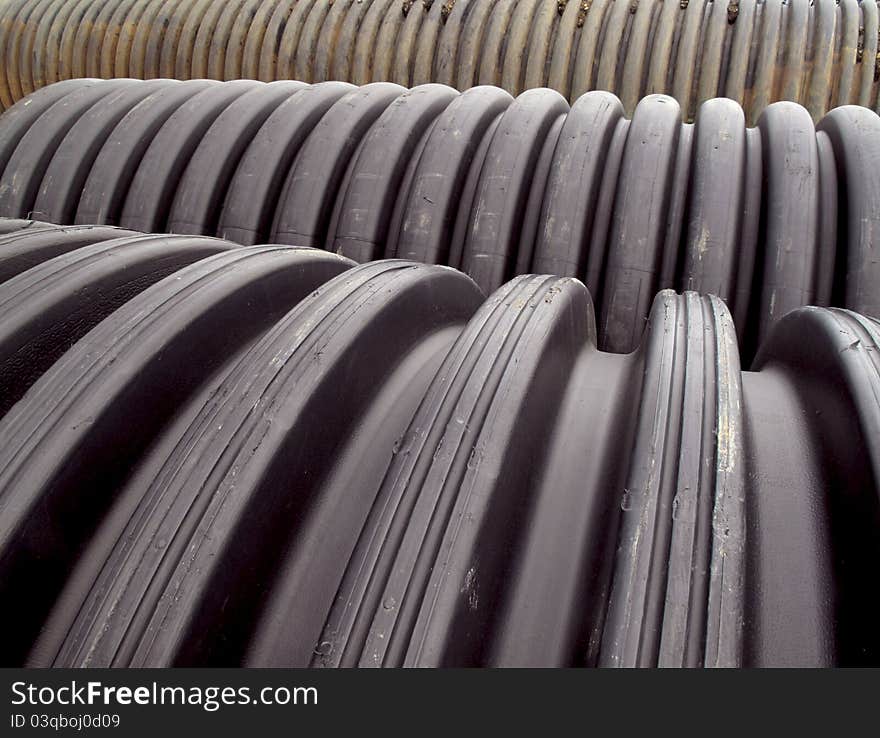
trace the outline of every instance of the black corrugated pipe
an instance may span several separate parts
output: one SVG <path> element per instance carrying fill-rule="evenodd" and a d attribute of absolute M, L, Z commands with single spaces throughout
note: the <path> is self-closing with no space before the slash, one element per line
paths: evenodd
<path fill-rule="evenodd" d="M 3 664 L 116 666 L 169 665 L 353 666 L 436 665 L 778 665 L 875 664 L 880 660 L 873 569 L 879 555 L 880 382 L 877 322 L 841 309 L 800 308 L 773 325 L 751 371 L 742 371 L 730 312 L 720 299 L 665 291 L 656 296 L 641 346 L 628 356 L 598 351 L 592 304 L 585 286 L 571 277 L 519 276 L 485 298 L 471 278 L 452 269 L 392 259 L 360 265 L 318 249 L 241 245 L 201 236 L 146 236 L 110 229 L 2 222 L 0 244 L 0 386 L 5 413 L 0 421 L 0 590 Z"/>
<path fill-rule="evenodd" d="M 487 294 L 517 274 L 533 272 L 578 277 L 588 285 L 598 310 L 599 347 L 625 353 L 638 345 L 654 294 L 664 287 L 718 295 L 730 305 L 746 359 L 788 310 L 810 304 L 843 306 L 868 315 L 880 315 L 880 263 L 873 255 L 880 242 L 880 116 L 854 105 L 833 110 L 815 128 L 805 108 L 784 101 L 767 107 L 754 128 L 747 127 L 742 109 L 731 100 L 715 99 L 701 105 L 695 124 L 683 124 L 678 103 L 658 94 L 641 100 L 631 121 L 610 93 L 588 92 L 571 106 L 549 89 L 531 90 L 514 99 L 498 88 L 477 87 L 460 94 L 445 86 L 427 85 L 408 90 L 386 83 L 368 85 L 189 81 L 80 80 L 44 88 L 0 116 L 0 215 L 65 223 L 118 225 L 136 230 L 215 235 L 245 244 L 268 242 L 320 247 L 361 262 L 391 256 L 454 266 L 468 273 Z"/>
<path fill-rule="evenodd" d="M 0 105 L 7 107 L 28 93 L 57 81 L 77 77 L 193 78 L 325 81 L 392 82 L 407 86 L 436 82 L 463 89 L 482 84 L 499 85 L 515 96 L 529 88 L 550 87 L 572 102 L 590 89 L 616 92 L 629 116 L 642 96 L 659 92 L 676 97 L 690 122 L 703 101 L 723 95 L 743 105 L 748 123 L 754 125 L 767 104 L 784 99 L 804 104 L 815 121 L 833 107 L 856 103 L 877 110 L 880 73 L 878 4 L 872 0 L 384 0 L 8 0 L 0 10 Z"/>

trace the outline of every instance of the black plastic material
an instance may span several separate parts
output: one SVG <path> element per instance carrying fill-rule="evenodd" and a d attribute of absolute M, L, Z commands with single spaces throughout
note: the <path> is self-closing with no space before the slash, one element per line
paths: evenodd
<path fill-rule="evenodd" d="M 461 94 L 432 83 L 407 90 L 384 82 L 357 88 L 334 81 L 306 87 L 294 82 L 85 82 L 71 88 L 36 118 L 17 107 L 0 118 L 0 151 L 12 151 L 0 179 L 0 215 L 116 225 L 137 229 L 213 235 L 245 244 L 268 242 L 320 247 L 357 260 L 398 257 L 462 268 L 487 294 L 517 274 L 544 273 L 577 277 L 587 284 L 596 303 L 599 347 L 616 352 L 633 351 L 644 329 L 653 295 L 667 288 L 719 295 L 732 309 L 744 358 L 750 358 L 781 316 L 802 304 L 834 305 L 880 315 L 880 268 L 874 254 L 880 246 L 880 115 L 853 105 L 830 112 L 815 128 L 805 108 L 789 102 L 771 104 L 751 129 L 741 108 L 731 100 L 713 99 L 700 106 L 694 124 L 682 123 L 680 106 L 669 96 L 644 97 L 629 120 L 618 98 L 606 92 L 586 93 L 571 106 L 549 89 L 531 90 L 514 99 L 498 88 L 478 87 Z M 35 94 L 34 105 L 47 105 L 54 87 Z"/>
<path fill-rule="evenodd" d="M 23 393 L 0 421 L 0 592 L 15 608 L 2 608 L 2 663 L 67 666 L 247 665 L 258 666 L 690 666 L 878 664 L 880 647 L 873 618 L 880 592 L 871 584 L 880 527 L 880 323 L 852 312 L 818 307 L 793 310 L 770 328 L 752 371 L 742 371 L 731 313 L 720 298 L 664 291 L 655 298 L 639 348 L 627 356 L 598 351 L 593 305 L 584 285 L 571 277 L 519 276 L 484 298 L 472 280 L 456 270 L 399 260 L 354 263 L 320 250 L 271 246 L 241 247 L 207 238 L 143 236 L 104 241 L 51 258 L 0 285 L 17 321 L 41 341 L 52 366 L 4 364 L 4 384 Z M 43 242 L 54 230 L 24 228 L 0 244 Z M 179 269 L 142 290 L 127 290 L 124 274 L 160 275 Z M 89 312 L 85 325 L 69 316 Z"/>

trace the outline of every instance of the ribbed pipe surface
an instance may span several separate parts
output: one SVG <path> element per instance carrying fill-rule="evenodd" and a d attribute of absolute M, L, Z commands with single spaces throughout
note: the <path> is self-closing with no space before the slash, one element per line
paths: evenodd
<path fill-rule="evenodd" d="M 408 87 L 433 82 L 464 89 L 481 84 L 497 85 L 516 95 L 527 89 L 547 86 L 573 101 L 591 89 L 617 93 L 630 116 L 641 97 L 658 92 L 676 97 L 689 121 L 704 100 L 724 96 L 743 104 L 750 126 L 770 103 L 785 99 L 803 104 L 815 120 L 834 107 L 855 103 L 877 110 L 880 85 L 878 4 L 873 0 L 335 0 L 9 0 L 0 9 L 0 102 L 5 107 L 44 85 L 75 77 L 197 78 L 325 81 L 392 82 Z"/>
<path fill-rule="evenodd" d="M 751 371 L 742 371 L 731 315 L 720 299 L 665 291 L 656 296 L 641 346 L 628 356 L 598 351 L 592 304 L 583 283 L 565 277 L 519 276 L 485 298 L 471 278 L 451 269 L 393 259 L 357 265 L 339 255 L 298 247 L 242 246 L 202 236 L 149 236 L 103 227 L 65 227 L 3 222 L 0 249 L 0 591 L 1 662 L 49 666 L 251 665 L 256 666 L 429 666 L 516 665 L 699 666 L 877 664 L 880 642 L 876 626 L 880 449 L 880 324 L 850 311 L 800 308 L 774 325 Z"/>
<path fill-rule="evenodd" d="M 668 95 L 643 98 L 629 120 L 619 100 L 607 92 L 586 93 L 571 106 L 554 90 L 533 89 L 514 99 L 501 89 L 483 86 L 460 93 L 439 84 L 406 89 L 385 82 L 356 87 L 335 81 L 308 86 L 298 82 L 79 80 L 46 87 L 0 116 L 0 215 L 62 223 L 117 225 L 139 231 L 218 236 L 244 244 L 271 243 L 319 247 L 361 262 L 392 257 L 454 266 L 468 273 L 487 295 L 517 274 L 542 273 L 577 277 L 588 286 L 597 307 L 599 347 L 623 353 L 638 345 L 655 292 L 666 288 L 718 295 L 730 305 L 746 359 L 783 315 L 801 305 L 832 305 L 880 316 L 880 116 L 857 105 L 835 109 L 814 126 L 806 109 L 790 101 L 771 104 L 752 128 L 735 102 L 719 98 L 702 104 L 694 124 L 682 123 L 680 106 Z"/>

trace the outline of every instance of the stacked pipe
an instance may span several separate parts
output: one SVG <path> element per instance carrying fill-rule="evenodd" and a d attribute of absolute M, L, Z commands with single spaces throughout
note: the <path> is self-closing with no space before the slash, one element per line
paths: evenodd
<path fill-rule="evenodd" d="M 548 86 L 573 101 L 589 90 L 600 89 L 618 93 L 628 115 L 645 94 L 667 93 L 679 100 L 686 120 L 691 120 L 701 102 L 722 95 L 743 104 L 748 124 L 754 124 L 765 106 L 780 99 L 802 103 L 816 120 L 833 107 L 854 103 L 877 109 L 880 74 L 878 7 L 874 0 L 415 0 L 10 0 L 0 10 L 0 101 L 6 107 L 39 87 L 73 77 L 204 78 L 300 79 L 309 82 L 340 80 L 360 84 L 384 80 L 407 86 L 436 82 L 463 89 L 480 84 L 498 85 L 515 95 L 529 88 Z"/>
<path fill-rule="evenodd" d="M 0 663 L 36 666 L 649 666 L 862 665 L 880 663 L 873 570 L 880 553 L 880 241 L 880 28 L 875 0 L 9 0 L 0 6 L 0 251 L 0 601 Z"/>
<path fill-rule="evenodd" d="M 751 371 L 741 371 L 732 317 L 720 299 L 666 291 L 657 295 L 641 347 L 629 356 L 599 352 L 589 293 L 573 278 L 521 275 L 485 298 L 472 280 L 456 270 L 398 260 L 355 263 L 325 251 L 281 246 L 242 246 L 203 236 L 150 236 L 102 226 L 62 227 L 20 222 L 0 223 L 0 397 L 0 584 L 3 662 L 66 666 L 223 665 L 808 665 L 877 663 L 880 653 L 876 624 L 880 449 L 880 324 L 841 309 L 801 308 L 774 325 Z"/>
<path fill-rule="evenodd" d="M 880 116 L 852 105 L 830 112 L 815 129 L 805 108 L 784 101 L 767 107 L 755 128 L 747 128 L 741 107 L 723 98 L 702 104 L 695 124 L 682 124 L 679 105 L 666 95 L 644 98 L 629 121 L 619 101 L 609 93 L 586 93 L 570 107 L 558 93 L 545 89 L 527 91 L 515 99 L 499 88 L 477 87 L 460 94 L 445 86 L 427 85 L 407 90 L 385 82 L 370 85 L 189 81 L 79 80 L 60 83 L 40 90 L 0 117 L 0 216 L 66 223 L 116 225 L 135 230 L 214 235 L 245 244 L 265 242 L 320 247 L 360 262 L 393 256 L 461 268 L 488 294 L 518 273 L 550 273 L 584 280 L 597 304 L 600 348 L 624 352 L 638 345 L 654 294 L 665 287 L 717 295 L 729 303 L 747 357 L 787 311 L 807 304 L 834 305 L 880 316 L 880 265 L 874 256 L 880 231 Z"/>

